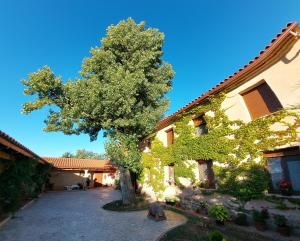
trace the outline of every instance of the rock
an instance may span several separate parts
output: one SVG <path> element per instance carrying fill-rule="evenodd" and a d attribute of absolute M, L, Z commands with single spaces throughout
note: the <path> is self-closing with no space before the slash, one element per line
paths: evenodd
<path fill-rule="evenodd" d="M 150 204 L 148 213 L 148 217 L 155 220 L 155 221 L 159 221 L 166 220 L 166 216 L 162 206 L 158 203 L 153 203 L 151 204 Z"/>

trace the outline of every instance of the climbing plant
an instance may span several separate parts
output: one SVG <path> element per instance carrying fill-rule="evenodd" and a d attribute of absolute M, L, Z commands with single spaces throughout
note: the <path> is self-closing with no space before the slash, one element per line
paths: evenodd
<path fill-rule="evenodd" d="M 271 150 L 290 143 L 297 139 L 297 129 L 300 125 L 300 119 L 298 114 L 287 109 L 283 109 L 267 116 L 259 118 L 250 122 L 244 122 L 240 120 L 230 120 L 226 114 L 226 109 L 221 108 L 226 96 L 223 92 L 207 99 L 205 102 L 182 114 L 177 116 L 174 123 L 175 137 L 173 146 L 164 147 L 161 143 L 160 152 L 152 152 L 147 154 L 157 161 L 161 159 L 164 164 L 168 164 L 171 162 L 175 164 L 175 174 L 177 177 L 182 176 L 194 179 L 192 168 L 185 166 L 186 160 L 214 160 L 213 167 L 219 191 L 231 194 L 242 200 L 247 200 L 258 197 L 268 188 L 268 179 L 264 170 L 264 165 L 263 152 L 267 150 Z M 194 128 L 189 122 L 199 115 L 203 116 L 208 130 L 207 134 L 196 136 Z M 176 165 L 178 169 L 183 168 L 180 172 L 176 171 Z M 281 127 L 275 129 L 273 125 L 278 125 Z"/>
<path fill-rule="evenodd" d="M 10 160 L 0 159 L 1 168 L 0 175 L 0 208 L 1 212 L 7 213 L 11 212 L 13 213 L 17 211 L 23 202 L 27 199 L 35 198 L 42 190 L 42 186 L 46 183 L 49 177 L 49 172 L 50 166 L 47 164 L 43 164 L 39 163 L 35 160 L 24 158 L 19 158 L 15 160 Z"/>

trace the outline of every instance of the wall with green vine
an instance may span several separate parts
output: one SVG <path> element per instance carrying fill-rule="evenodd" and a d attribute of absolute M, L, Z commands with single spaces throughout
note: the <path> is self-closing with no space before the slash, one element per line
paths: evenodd
<path fill-rule="evenodd" d="M 0 213 L 13 213 L 17 211 L 24 202 L 28 199 L 35 198 L 42 190 L 43 185 L 46 183 L 49 178 L 50 165 L 46 164 L 39 163 L 38 161 L 26 158 L 18 158 L 15 160 L 10 160 L 0 159 L 1 170 L 0 173 Z"/>
<path fill-rule="evenodd" d="M 153 167 L 157 168 L 156 164 L 160 162 L 164 165 L 174 164 L 176 180 L 179 176 L 188 177 L 193 180 L 195 179 L 193 171 L 185 165 L 186 160 L 214 160 L 213 170 L 215 174 L 217 186 L 219 191 L 233 195 L 237 197 L 241 200 L 247 200 L 260 197 L 268 187 L 269 181 L 267 174 L 264 169 L 263 151 L 272 150 L 297 140 L 297 129 L 300 125 L 300 119 L 298 114 L 287 109 L 283 109 L 265 117 L 259 118 L 248 123 L 238 120 L 230 120 L 226 114 L 226 110 L 220 108 L 227 95 L 222 93 L 208 98 L 205 102 L 178 116 L 174 122 L 175 137 L 173 145 L 165 147 L 158 140 L 154 140 L 150 153 L 143 154 L 142 163 L 143 167 L 148 169 L 150 174 Z M 193 126 L 189 124 L 191 120 L 199 115 L 203 115 L 208 131 L 206 135 L 194 136 L 195 130 Z M 156 191 L 160 189 L 158 183 L 162 180 L 156 179 L 155 183 L 149 183 L 155 186 Z M 275 130 L 272 126 L 276 123 L 280 124 L 283 128 Z M 286 121 L 288 117 L 290 121 Z"/>

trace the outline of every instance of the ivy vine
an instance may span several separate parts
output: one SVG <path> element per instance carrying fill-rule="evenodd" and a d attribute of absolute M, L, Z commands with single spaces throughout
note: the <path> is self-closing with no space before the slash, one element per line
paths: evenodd
<path fill-rule="evenodd" d="M 35 198 L 42 190 L 43 185 L 47 182 L 50 176 L 49 172 L 50 166 L 49 164 L 45 164 L 39 163 L 35 160 L 24 158 L 19 158 L 13 161 L 11 160 L 0 159 L 0 164 L 1 168 L 0 175 L 0 213 L 13 213 L 17 211 L 24 202 L 28 199 Z"/>
<path fill-rule="evenodd" d="M 191 167 L 187 164 L 186 160 L 213 160 L 213 167 L 219 191 L 233 195 L 237 197 L 241 200 L 247 200 L 260 197 L 268 187 L 269 180 L 264 169 L 264 163 L 263 153 L 291 143 L 297 140 L 297 129 L 300 125 L 300 118 L 298 114 L 287 109 L 283 109 L 264 117 L 259 118 L 250 122 L 246 122 L 239 120 L 230 120 L 226 114 L 226 109 L 222 109 L 222 104 L 226 98 L 226 94 L 220 93 L 207 99 L 205 102 L 180 115 L 178 115 L 173 124 L 175 133 L 174 144 L 164 148 L 162 143 L 156 139 L 153 142 L 151 151 L 142 155 L 142 165 L 144 170 L 148 170 L 148 174 L 150 181 L 149 185 L 152 186 L 156 193 L 160 193 L 164 190 L 163 183 L 163 175 L 157 173 L 163 170 L 163 165 L 174 164 L 176 179 L 181 176 L 190 178 L 191 180 L 195 179 L 194 174 Z M 208 130 L 207 134 L 196 136 L 194 126 L 190 124 L 190 121 L 199 115 L 203 116 Z M 275 124 L 282 128 L 273 128 Z"/>

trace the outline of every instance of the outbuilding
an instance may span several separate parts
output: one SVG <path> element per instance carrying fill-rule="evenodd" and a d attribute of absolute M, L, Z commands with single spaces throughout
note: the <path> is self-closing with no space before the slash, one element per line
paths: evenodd
<path fill-rule="evenodd" d="M 50 163 L 53 167 L 51 171 L 51 175 L 50 182 L 53 186 L 53 190 L 61 190 L 65 187 L 84 183 L 85 185 L 88 179 L 89 187 L 110 186 L 114 185 L 117 177 L 117 172 L 116 166 L 112 164 L 109 160 L 86 159 L 72 158 L 66 158 L 46 157 L 43 159 Z"/>

